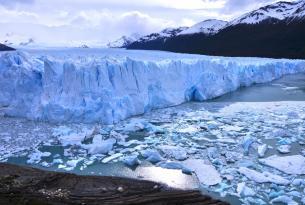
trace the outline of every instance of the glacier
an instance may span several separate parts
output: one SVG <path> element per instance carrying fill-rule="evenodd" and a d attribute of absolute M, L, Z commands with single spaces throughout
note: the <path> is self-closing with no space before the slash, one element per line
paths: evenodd
<path fill-rule="evenodd" d="M 0 54 L 0 111 L 6 116 L 21 117 L 33 120 L 56 122 L 75 122 L 112 124 L 133 116 L 145 113 L 150 110 L 178 105 L 190 101 L 205 101 L 236 90 L 241 87 L 248 86 L 257 83 L 264 83 L 280 78 L 284 75 L 305 72 L 305 61 L 301 60 L 249 58 L 238 58 L 177 54 L 165 52 L 113 50 L 109 49 L 100 51 L 96 50 L 90 51 L 86 49 L 86 53 L 80 50 L 64 50 L 59 53 L 55 50 L 45 51 L 23 51 L 5 52 Z"/>

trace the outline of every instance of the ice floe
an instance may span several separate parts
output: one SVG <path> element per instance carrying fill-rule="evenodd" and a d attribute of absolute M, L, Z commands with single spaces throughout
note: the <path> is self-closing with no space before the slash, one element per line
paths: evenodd
<path fill-rule="evenodd" d="M 277 175 L 275 175 L 269 172 L 261 172 L 263 173 L 244 167 L 242 167 L 238 169 L 238 172 L 244 175 L 249 179 L 254 181 L 258 183 L 273 183 L 282 185 L 286 185 L 290 183 L 289 180 Z"/>
<path fill-rule="evenodd" d="M 183 147 L 167 145 L 163 145 L 158 148 L 165 154 L 168 158 L 174 158 L 174 159 L 182 161 L 183 160 L 187 159 L 188 155 L 187 157 L 187 152 Z"/>
<path fill-rule="evenodd" d="M 139 178 L 147 177 L 148 174 L 172 180 L 171 185 L 179 183 L 181 178 L 173 177 L 171 173 L 198 180 L 201 184 L 200 188 L 221 196 L 237 196 L 243 204 L 267 204 L 277 197 L 286 196 L 299 203 L 305 198 L 304 191 L 305 185 L 303 177 L 303 171 L 304 158 L 301 154 L 304 149 L 305 116 L 301 113 L 305 112 L 305 104 L 301 102 L 208 103 L 191 103 L 171 108 L 157 110 L 121 122 L 115 125 L 87 124 L 67 124 L 60 126 L 53 124 L 47 124 L 49 129 L 40 124 L 38 130 L 36 123 L 27 125 L 33 136 L 24 133 L 23 122 L 12 120 L 10 125 L 3 124 L 0 134 L 0 151 L 2 160 L 15 161 L 15 157 L 26 158 L 24 162 L 47 169 L 76 172 L 76 173 L 118 175 L 122 172 L 133 173 L 125 176 L 132 177 L 145 168 L 146 170 L 152 167 L 169 174 L 164 177 L 157 173 L 147 172 L 147 175 L 141 174 Z M 291 145 L 291 152 L 280 156 L 275 156 L 278 152 L 277 148 L 284 145 Z M 16 146 L 17 138 L 28 146 L 19 145 L 18 153 L 12 152 L 7 156 L 8 149 L 13 151 Z M 31 146 L 23 141 L 24 136 L 28 137 L 29 141 L 40 139 Z M 185 132 L 184 128 L 193 128 Z M 293 113 L 298 112 L 298 118 Z M 11 126 L 15 129 L 6 129 Z M 70 135 L 72 140 L 68 142 Z M 16 136 L 11 138 L 7 136 Z"/>
<path fill-rule="evenodd" d="M 280 153 L 285 154 L 287 154 L 291 152 L 291 145 L 282 145 L 277 148 L 277 149 Z"/>
<path fill-rule="evenodd" d="M 239 183 L 237 186 L 237 192 L 240 197 L 242 197 L 255 196 L 256 192 L 252 189 L 247 186 L 245 182 L 241 182 L 243 183 Z"/>
<path fill-rule="evenodd" d="M 88 149 L 88 153 L 93 154 L 107 154 L 112 150 L 114 145 L 116 142 L 117 141 L 113 138 L 111 138 L 104 140 L 102 135 L 97 135 L 95 136 L 94 136 L 92 144 L 84 145 L 83 146 Z"/>
<path fill-rule="evenodd" d="M 164 159 L 157 150 L 144 150 L 143 152 L 142 150 L 142 155 L 145 159 L 146 157 L 146 160 L 152 163 L 157 163 L 164 160 Z"/>
<path fill-rule="evenodd" d="M 277 203 L 282 203 L 288 205 L 297 205 L 299 204 L 295 201 L 294 201 L 292 197 L 284 196 L 280 196 L 272 200 L 271 201 L 272 204 Z"/>
<path fill-rule="evenodd" d="M 142 163 L 141 162 L 138 158 L 138 156 L 134 155 L 132 156 L 128 156 L 123 159 L 124 164 L 126 164 L 128 166 L 133 167 L 138 165 Z"/>
<path fill-rule="evenodd" d="M 261 156 L 261 158 L 265 156 L 266 152 L 267 152 L 268 146 L 267 144 L 262 144 L 264 145 L 259 145 L 257 148 L 258 154 L 260 158 Z"/>
<path fill-rule="evenodd" d="M 264 159 L 261 159 L 259 160 L 261 163 L 277 169 L 288 174 L 299 175 L 304 175 L 305 173 L 305 157 L 298 155 L 286 156 L 282 157 L 274 155 Z"/>
<path fill-rule="evenodd" d="M 183 162 L 186 167 L 194 172 L 198 178 L 199 182 L 204 185 L 210 186 L 219 184 L 222 180 L 222 179 L 219 173 L 215 168 L 213 165 L 209 165 L 204 162 L 203 160 L 197 159 L 189 159 Z"/>

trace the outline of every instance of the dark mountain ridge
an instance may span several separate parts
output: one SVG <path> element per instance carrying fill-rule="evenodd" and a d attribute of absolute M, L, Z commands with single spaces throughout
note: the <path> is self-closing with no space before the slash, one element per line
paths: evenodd
<path fill-rule="evenodd" d="M 16 50 L 3 44 L 0 44 L 0 51 L 9 51 Z"/>
<path fill-rule="evenodd" d="M 188 35 L 180 35 L 164 40 L 155 40 L 144 42 L 135 42 L 128 46 L 127 49 L 161 50 L 174 52 L 222 56 L 259 57 L 282 58 L 305 59 L 305 20 L 304 16 L 305 10 L 305 1 L 293 2 L 279 2 L 275 4 L 264 7 L 244 15 L 239 18 L 234 20 L 214 35 L 209 35 L 202 33 L 196 33 Z"/>

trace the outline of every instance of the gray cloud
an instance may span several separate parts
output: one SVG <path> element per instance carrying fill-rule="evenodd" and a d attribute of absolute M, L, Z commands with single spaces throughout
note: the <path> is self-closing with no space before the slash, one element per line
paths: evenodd
<path fill-rule="evenodd" d="M 257 9 L 262 6 L 267 5 L 275 2 L 280 0 L 225 0 L 225 4 L 224 4 L 223 8 L 219 9 L 218 12 L 225 15 L 229 15 L 234 16 L 242 14 L 252 10 Z M 220 2 L 222 0 L 202 0 L 203 2 L 207 2 L 212 3 Z M 293 1 L 291 0 L 286 0 L 289 1 Z"/>
<path fill-rule="evenodd" d="M 223 9 L 223 12 L 230 14 L 231 13 L 238 12 L 242 11 L 245 12 L 245 10 L 254 9 L 260 7 L 260 6 L 269 4 L 275 1 L 273 0 L 227 0 Z"/>
<path fill-rule="evenodd" d="M 0 24 L 3 24 L 0 34 L 0 41 L 5 38 L 7 33 L 14 33 L 17 38 L 25 36 L 34 38 L 36 42 L 57 44 L 83 43 L 95 45 L 95 42 L 104 43 L 114 40 L 122 35 L 128 35 L 133 33 L 146 34 L 153 32 L 157 32 L 167 27 L 175 27 L 183 25 L 191 26 L 194 23 L 210 18 L 215 18 L 225 20 L 231 20 L 247 12 L 278 0 L 175 0 L 176 5 L 171 5 L 174 0 L 155 0 L 151 1 L 135 0 L 63 0 L 0 0 Z M 184 8 L 184 4 L 191 4 Z"/>

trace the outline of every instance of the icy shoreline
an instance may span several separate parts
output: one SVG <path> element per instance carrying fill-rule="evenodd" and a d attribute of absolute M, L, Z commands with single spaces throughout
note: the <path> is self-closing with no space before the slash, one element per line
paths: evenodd
<path fill-rule="evenodd" d="M 232 58 L 183 55 L 174 56 L 163 52 L 164 59 L 154 60 L 150 58 L 147 61 L 141 58 L 131 58 L 127 55 L 121 59 L 107 56 L 93 57 L 89 55 L 63 56 L 42 55 L 20 52 L 1 53 L 0 60 L 0 108 L 6 116 L 23 117 L 28 119 L 55 122 L 83 122 L 87 123 L 98 122 L 105 124 L 112 124 L 132 116 L 144 113 L 152 109 L 168 107 L 190 101 L 202 101 L 220 96 L 244 86 L 249 86 L 255 83 L 263 83 L 272 81 L 288 74 L 305 72 L 305 62 L 298 60 L 282 60 L 251 58 Z"/>

